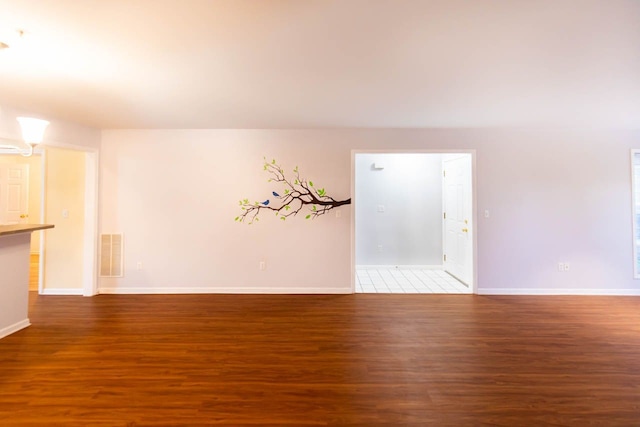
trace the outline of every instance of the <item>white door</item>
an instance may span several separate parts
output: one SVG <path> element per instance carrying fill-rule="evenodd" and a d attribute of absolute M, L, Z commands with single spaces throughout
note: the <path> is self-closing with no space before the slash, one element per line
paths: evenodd
<path fill-rule="evenodd" d="M 446 157 L 443 161 L 443 174 L 444 244 L 444 266 L 445 270 L 470 287 L 473 279 L 473 244 L 472 201 L 471 154 L 464 154 L 457 157 Z"/>
<path fill-rule="evenodd" d="M 29 165 L 25 164 L 0 164 L 0 224 L 12 224 L 27 223 L 28 213 L 28 183 Z"/>

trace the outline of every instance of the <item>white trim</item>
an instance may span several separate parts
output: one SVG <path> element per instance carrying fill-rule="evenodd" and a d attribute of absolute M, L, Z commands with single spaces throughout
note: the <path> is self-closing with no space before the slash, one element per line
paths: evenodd
<path fill-rule="evenodd" d="M 352 294 L 356 292 L 356 241 L 355 237 L 356 195 L 355 187 L 356 177 L 355 162 L 356 150 L 351 149 L 351 180 L 350 184 L 351 206 L 350 213 L 351 211 L 350 228 L 350 255 L 351 265 L 350 285 Z"/>
<path fill-rule="evenodd" d="M 342 287 L 322 288 L 312 288 L 294 287 L 290 288 L 284 287 L 277 288 L 247 287 L 158 287 L 154 288 L 142 287 L 128 287 L 124 288 L 110 287 L 99 287 L 99 294 L 352 294 L 353 292 L 351 288 L 347 286 Z"/>
<path fill-rule="evenodd" d="M 0 154 L 13 155 L 23 155 L 23 152 L 28 151 L 30 149 L 28 145 L 24 143 L 24 141 L 16 139 L 4 138 L 0 135 Z M 42 143 L 33 149 L 32 155 L 39 155 L 43 153 Z M 10 148 L 10 146 L 14 148 Z"/>
<path fill-rule="evenodd" d="M 85 154 L 85 183 L 84 206 L 83 267 L 82 279 L 84 296 L 93 296 L 98 294 L 97 282 L 98 232 L 98 205 L 99 153 L 87 151 Z"/>
<path fill-rule="evenodd" d="M 0 330 L 0 339 L 14 333 L 31 325 L 30 321 L 28 318 L 1 329 Z"/>
<path fill-rule="evenodd" d="M 46 144 L 50 147 L 71 150 L 84 153 L 85 157 L 84 207 L 83 246 L 82 288 L 79 295 L 92 296 L 98 294 L 97 271 L 97 256 L 98 223 L 99 159 L 99 152 L 98 148 L 55 142 Z M 45 295 L 51 294 L 52 289 L 45 289 L 43 276 L 46 254 L 45 245 L 46 233 L 42 233 L 41 246 L 39 289 L 39 293 Z M 46 187 L 47 163 L 45 150 L 43 157 L 42 180 L 42 215 L 41 222 L 45 223 L 46 201 L 47 191 Z M 55 293 L 61 295 L 76 295 L 76 293 Z"/>
<path fill-rule="evenodd" d="M 390 270 L 394 269 L 403 270 L 444 270 L 444 265 L 356 265 L 355 268 L 358 269 L 363 269 L 370 270 L 381 269 Z"/>
<path fill-rule="evenodd" d="M 83 295 L 83 289 L 79 288 L 46 288 L 40 293 L 43 295 L 76 295 L 80 296 Z"/>
<path fill-rule="evenodd" d="M 546 288 L 485 288 L 477 290 L 479 295 L 508 295 L 531 296 L 537 295 L 542 296 L 564 295 L 579 296 L 640 296 L 640 289 L 586 289 Z"/>
<path fill-rule="evenodd" d="M 640 212 L 636 212 L 635 201 L 636 188 L 640 185 L 635 179 L 634 162 L 635 154 L 640 154 L 640 149 L 631 149 L 630 161 L 631 169 L 630 167 L 631 177 L 631 200 L 632 222 L 632 242 L 633 264 L 634 279 L 640 279 L 640 272 L 637 265 L 638 249 L 639 249 L 636 240 L 637 227 L 635 218 Z"/>
<path fill-rule="evenodd" d="M 40 196 L 40 217 L 39 222 L 43 224 L 45 223 L 46 201 L 46 165 L 47 157 L 46 152 L 42 152 L 40 170 L 41 175 Z M 44 271 L 46 252 L 45 253 L 47 233 L 45 232 L 41 232 L 40 239 L 38 277 L 38 293 L 42 295 L 44 288 Z"/>

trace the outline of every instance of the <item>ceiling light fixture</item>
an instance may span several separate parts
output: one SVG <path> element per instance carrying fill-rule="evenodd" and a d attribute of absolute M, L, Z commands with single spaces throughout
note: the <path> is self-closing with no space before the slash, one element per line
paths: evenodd
<path fill-rule="evenodd" d="M 21 127 L 24 142 L 29 146 L 29 151 L 25 154 L 21 153 L 23 156 L 28 157 L 32 155 L 35 147 L 42 142 L 45 129 L 49 126 L 49 121 L 39 119 L 24 117 L 18 117 L 17 120 Z"/>

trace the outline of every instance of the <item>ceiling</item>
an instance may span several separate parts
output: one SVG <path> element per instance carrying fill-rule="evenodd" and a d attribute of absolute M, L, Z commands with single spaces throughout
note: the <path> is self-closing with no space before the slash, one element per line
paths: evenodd
<path fill-rule="evenodd" d="M 11 49 L 0 50 L 0 103 L 97 128 L 185 128 L 498 127 L 559 126 L 640 128 L 640 1 L 632 0 L 89 0 L 0 0 L 0 38 L 11 39 Z M 13 36 L 16 29 L 27 30 L 23 38 Z"/>

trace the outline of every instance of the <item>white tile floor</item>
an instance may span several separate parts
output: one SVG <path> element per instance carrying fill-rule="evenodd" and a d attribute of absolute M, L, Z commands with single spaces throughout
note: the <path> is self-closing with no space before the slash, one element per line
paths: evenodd
<path fill-rule="evenodd" d="M 376 269 L 368 267 L 366 268 L 356 268 L 356 293 L 462 293 L 467 294 L 471 293 L 471 289 L 443 270 L 425 269 L 406 269 L 384 268 Z"/>

